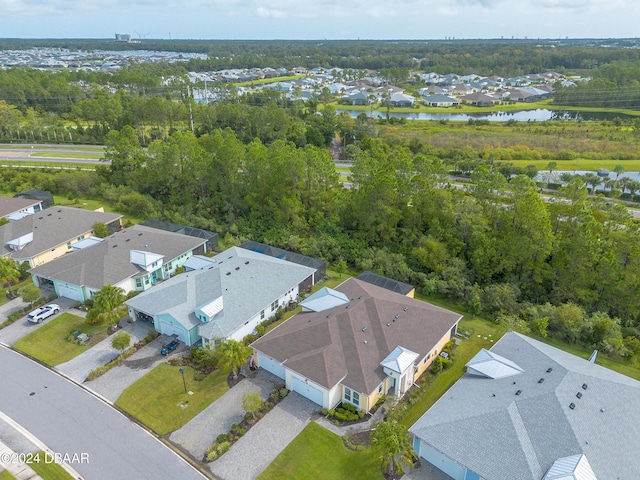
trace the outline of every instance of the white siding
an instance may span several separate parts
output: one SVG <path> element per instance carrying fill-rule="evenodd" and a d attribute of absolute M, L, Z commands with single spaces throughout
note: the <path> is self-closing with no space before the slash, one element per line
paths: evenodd
<path fill-rule="evenodd" d="M 128 278 L 114 285 L 115 286 L 123 289 L 125 293 L 126 294 L 135 289 L 135 283 L 133 279 L 134 278 Z"/>

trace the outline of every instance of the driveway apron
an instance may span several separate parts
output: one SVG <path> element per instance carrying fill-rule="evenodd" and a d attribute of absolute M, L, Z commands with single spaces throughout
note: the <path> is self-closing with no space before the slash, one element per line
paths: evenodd
<path fill-rule="evenodd" d="M 266 415 L 232 446 L 230 450 L 224 454 L 217 460 L 209 464 L 210 469 L 215 475 L 224 480 L 251 480 L 256 478 L 304 428 L 310 421 L 311 415 L 319 410 L 319 406 L 309 400 L 294 392 L 290 392 L 288 396 Z"/>

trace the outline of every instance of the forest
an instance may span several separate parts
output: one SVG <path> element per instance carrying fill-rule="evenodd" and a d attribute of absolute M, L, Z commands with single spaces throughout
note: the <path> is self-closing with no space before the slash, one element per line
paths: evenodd
<path fill-rule="evenodd" d="M 57 130 L 74 142 L 105 143 L 107 163 L 92 171 L 0 169 L 0 190 L 14 192 L 37 187 L 66 198 L 99 198 L 137 219 L 156 218 L 218 232 L 227 246 L 251 239 L 327 260 L 339 269 L 370 270 L 415 285 L 419 292 L 460 303 L 470 312 L 485 315 L 515 330 L 591 346 L 620 359 L 640 357 L 640 228 L 623 205 L 593 193 L 585 179 L 575 175 L 563 189 L 563 201 L 545 203 L 529 171 L 509 167 L 510 160 L 545 161 L 552 170 L 555 160 L 584 158 L 609 159 L 622 163 L 640 157 L 640 128 L 636 119 L 568 123 L 559 122 L 487 124 L 480 122 L 423 122 L 419 125 L 338 114 L 330 102 L 305 104 L 268 92 L 207 105 L 194 104 L 181 85 L 160 88 L 159 75 L 185 66 L 135 65 L 105 80 L 99 74 L 49 73 L 26 70 L 0 71 L 0 134 L 15 138 L 16 129 L 25 141 L 48 141 Z M 589 53 L 598 66 L 590 70 L 595 81 L 606 82 L 607 90 L 637 90 L 638 50 L 578 46 L 555 50 L 566 68 L 583 68 Z M 441 43 L 420 54 L 420 45 L 401 46 L 427 59 L 429 55 L 451 55 L 449 64 L 438 59 L 436 71 L 460 68 L 462 51 Z M 535 63 L 534 45 L 502 45 L 498 49 L 511 49 L 501 63 L 506 72 L 525 54 Z M 341 145 L 343 159 L 351 163 L 348 189 L 344 187 L 331 155 Z M 80 87 L 79 80 L 133 87 L 89 94 Z M 468 173 L 471 183 L 464 189 L 450 183 L 451 171 Z M 322 54 L 334 63 L 342 48 L 336 45 Z M 626 96 L 624 108 L 637 108 L 636 97 Z M 560 91 L 559 101 L 573 103 L 572 95 Z M 611 184 L 610 193 L 624 191 L 620 182 Z M 374 55 L 394 65 L 393 55 Z M 474 55 L 470 55 L 468 69 L 478 68 Z M 276 43 L 268 48 L 280 53 L 284 47 Z M 352 61 L 368 65 L 364 54 Z M 314 50 L 314 45 L 304 43 L 298 48 Z M 554 66 L 531 65 L 536 70 Z M 485 51 L 486 68 L 492 61 Z M 553 58 L 544 51 L 539 58 Z"/>

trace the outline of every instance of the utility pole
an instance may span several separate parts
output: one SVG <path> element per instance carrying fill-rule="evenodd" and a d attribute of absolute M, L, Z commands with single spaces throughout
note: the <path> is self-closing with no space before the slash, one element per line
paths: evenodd
<path fill-rule="evenodd" d="M 191 101 L 191 92 L 190 85 L 187 85 L 187 94 L 188 94 L 187 98 L 189 109 L 190 126 L 192 133 L 194 133 L 195 134 L 193 118 L 192 106 Z"/>

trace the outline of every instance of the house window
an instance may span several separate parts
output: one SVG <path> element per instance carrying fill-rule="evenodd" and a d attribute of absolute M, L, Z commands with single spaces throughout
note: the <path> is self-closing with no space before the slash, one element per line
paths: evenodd
<path fill-rule="evenodd" d="M 67 248 L 70 249 L 72 248 L 71 244 L 72 245 L 70 241 L 68 242 L 67 243 Z"/>
<path fill-rule="evenodd" d="M 145 277 L 144 280 L 145 285 L 149 285 L 149 278 L 147 277 Z"/>
<path fill-rule="evenodd" d="M 359 393 L 352 390 L 347 387 L 344 387 L 343 394 L 343 399 L 349 403 L 350 403 L 359 408 L 360 406 L 360 400 Z"/>
<path fill-rule="evenodd" d="M 260 314 L 260 318 L 262 321 L 265 317 L 265 310 L 262 310 Z"/>
<path fill-rule="evenodd" d="M 384 383 L 381 383 L 378 388 L 378 394 L 381 395 L 383 394 Z"/>
<path fill-rule="evenodd" d="M 137 278 L 136 277 L 135 282 L 137 288 L 141 288 L 142 286 L 142 282 L 140 278 Z"/>
<path fill-rule="evenodd" d="M 274 301 L 271 305 L 271 310 L 272 312 L 278 308 L 278 300 Z"/>

